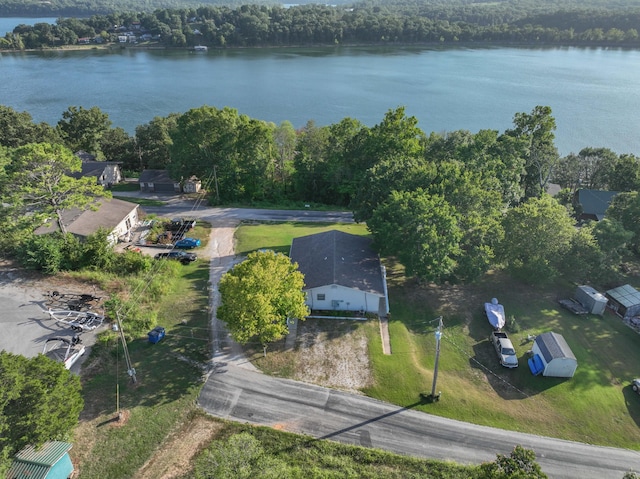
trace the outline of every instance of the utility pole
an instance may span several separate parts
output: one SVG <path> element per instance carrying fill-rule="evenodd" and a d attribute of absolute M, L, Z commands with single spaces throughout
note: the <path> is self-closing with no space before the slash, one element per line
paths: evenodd
<path fill-rule="evenodd" d="M 215 183 L 216 199 L 216 204 L 218 204 L 220 203 L 219 192 L 217 174 L 217 165 L 214 164 L 213 167 L 214 179 Z"/>
<path fill-rule="evenodd" d="M 127 371 L 128 375 L 132 378 L 132 382 L 136 384 L 136 372 L 132 365 L 129 354 L 123 330 L 121 321 L 118 312 L 116 312 L 116 318 L 120 337 L 123 347 L 124 354 L 127 366 Z"/>
<path fill-rule="evenodd" d="M 436 388 L 438 373 L 439 362 L 440 348 L 440 342 L 442 335 L 443 324 L 443 320 L 442 315 L 431 322 L 438 321 L 438 325 L 437 329 L 435 333 L 436 343 L 436 351 L 434 369 L 434 374 L 432 387 L 431 394 L 427 396 L 423 394 L 420 395 L 425 399 L 431 402 L 435 402 L 439 401 L 441 395 L 441 391 L 436 394 Z"/>
<path fill-rule="evenodd" d="M 435 393 L 438 374 L 439 359 L 440 351 L 440 342 L 442 334 L 443 322 L 442 316 L 436 319 L 438 320 L 438 327 L 435 333 L 436 343 L 436 352 L 434 370 L 434 375 L 431 396 L 432 400 L 435 401 L 439 400 L 440 396 L 440 392 L 436 397 Z"/>

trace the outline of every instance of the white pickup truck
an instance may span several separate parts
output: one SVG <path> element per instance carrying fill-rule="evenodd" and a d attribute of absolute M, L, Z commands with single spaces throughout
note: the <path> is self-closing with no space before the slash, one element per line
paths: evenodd
<path fill-rule="evenodd" d="M 518 367 L 518 359 L 515 350 L 511 341 L 506 333 L 501 331 L 494 331 L 490 337 L 490 339 L 493 344 L 499 359 L 502 366 L 510 368 L 514 368 Z"/>

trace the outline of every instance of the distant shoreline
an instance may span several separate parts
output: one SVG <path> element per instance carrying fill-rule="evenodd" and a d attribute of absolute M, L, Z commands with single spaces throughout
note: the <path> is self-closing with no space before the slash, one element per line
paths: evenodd
<path fill-rule="evenodd" d="M 399 48 L 416 47 L 446 49 L 451 48 L 555 48 L 615 49 L 626 50 L 640 50 L 640 45 L 635 45 L 612 43 L 594 43 L 590 44 L 580 43 L 542 43 L 520 42 L 422 42 L 420 43 L 360 43 L 281 45 L 233 46 L 206 46 L 210 50 L 239 50 L 277 48 L 321 48 L 360 47 L 380 47 Z M 0 49 L 0 53 L 45 52 L 87 51 L 142 50 L 193 51 L 195 46 L 181 47 L 172 47 L 154 43 L 123 44 L 117 43 L 110 43 L 101 45 L 65 45 L 57 47 L 51 47 L 32 49 Z"/>

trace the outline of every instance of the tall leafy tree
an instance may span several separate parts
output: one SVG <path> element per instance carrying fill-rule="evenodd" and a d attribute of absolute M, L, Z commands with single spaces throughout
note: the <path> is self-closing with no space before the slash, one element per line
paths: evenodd
<path fill-rule="evenodd" d="M 274 141 L 277 151 L 276 161 L 274 163 L 275 169 L 274 176 L 284 195 L 288 193 L 290 186 L 291 177 L 293 173 L 293 162 L 295 154 L 297 136 L 294 126 L 288 121 L 284 121 L 273 130 Z"/>
<path fill-rule="evenodd" d="M 373 236 L 375 246 L 381 254 L 397 256 L 406 269 L 407 274 L 425 280 L 440 282 L 449 276 L 456 266 L 454 258 L 459 252 L 459 243 L 462 237 L 462 233 L 459 227 L 455 209 L 448 204 L 443 197 L 430 195 L 420 188 L 414 191 L 394 192 L 381 204 L 377 207 L 367 224 Z"/>
<path fill-rule="evenodd" d="M 218 318 L 224 321 L 235 340 L 243 344 L 255 340 L 259 341 L 266 349 L 266 345 L 283 337 L 288 333 L 288 318 L 297 318 L 303 321 L 310 312 L 305 303 L 305 296 L 302 290 L 304 286 L 304 276 L 287 256 L 270 251 L 261 251 L 248 254 L 246 259 L 224 275 L 219 284 L 221 303 L 217 311 Z"/>
<path fill-rule="evenodd" d="M 125 166 L 135 164 L 136 160 L 135 144 L 134 140 L 124 129 L 117 127 L 105 131 L 100 140 L 100 149 L 104 156 L 105 160 L 113 162 L 118 162 Z"/>
<path fill-rule="evenodd" d="M 34 142 L 53 141 L 56 139 L 56 134 L 54 129 L 49 125 L 45 123 L 37 124 L 34 123 L 31 116 L 28 112 L 18 112 L 10 107 L 0 105 L 0 145 L 13 148 Z"/>
<path fill-rule="evenodd" d="M 523 140 L 525 148 L 523 155 L 526 160 L 525 169 L 526 173 L 523 179 L 523 184 L 526 198 L 537 197 L 543 194 L 550 179 L 554 168 L 559 158 L 557 150 L 554 143 L 556 124 L 551 108 L 547 106 L 536 106 L 531 113 L 518 113 L 513 117 L 514 128 L 506 132 L 506 134 Z"/>
<path fill-rule="evenodd" d="M 504 238 L 498 249 L 498 257 L 514 275 L 526 281 L 543 283 L 556 277 L 559 273 L 558 267 L 560 261 L 569 249 L 574 232 L 574 223 L 567 210 L 550 196 L 546 194 L 539 198 L 530 198 L 520 205 L 507 211 L 503 221 Z"/>
<path fill-rule="evenodd" d="M 610 205 L 606 212 L 607 218 L 617 221 L 622 225 L 623 229 L 633 234 L 633 236 L 628 243 L 631 248 L 636 254 L 640 253 L 640 223 L 637 218 L 640 218 L 640 193 L 635 191 L 631 192 L 618 193 L 612 200 Z"/>
<path fill-rule="evenodd" d="M 176 113 L 172 113 L 166 117 L 155 117 L 149 123 L 137 126 L 135 133 L 135 148 L 137 165 L 125 165 L 129 168 L 141 171 L 143 169 L 163 169 L 167 168 L 170 162 L 170 149 L 172 142 L 169 132 L 176 126 L 176 122 L 180 115 Z"/>
<path fill-rule="evenodd" d="M 319 127 L 311 120 L 300 130 L 296 145 L 296 152 L 294 160 L 294 170 L 293 174 L 295 187 L 297 196 L 301 199 L 309 201 L 323 201 L 325 185 L 326 185 L 323 173 L 325 169 L 326 159 L 326 154 L 328 147 L 328 137 L 329 131 L 327 127 Z"/>
<path fill-rule="evenodd" d="M 615 191 L 627 192 L 630 191 L 638 191 L 640 188 L 640 158 L 639 158 L 632 154 L 623 154 L 618 158 L 610 172 L 609 183 L 609 189 Z"/>
<path fill-rule="evenodd" d="M 42 355 L 29 359 L 0 350 L 0 450 L 7 450 L 13 454 L 28 444 L 38 446 L 49 440 L 64 439 L 77 423 L 83 404 L 79 377 L 66 370 L 63 364 L 54 361 Z"/>
<path fill-rule="evenodd" d="M 62 113 L 62 117 L 57 126 L 63 140 L 69 149 L 75 152 L 82 150 L 92 154 L 100 159 L 104 158 L 100 146 L 101 140 L 103 136 L 110 128 L 112 123 L 107 114 L 99 108 L 95 106 L 88 109 L 82 107 L 70 106 L 67 110 Z"/>
<path fill-rule="evenodd" d="M 11 216 L 17 220 L 26 220 L 33 226 L 40 224 L 45 220 L 54 218 L 62 232 L 67 233 L 62 217 L 62 211 L 74 208 L 86 209 L 94 206 L 97 199 L 111 196 L 104 188 L 96 183 L 94 178 L 84 178 L 76 179 L 67 175 L 81 170 L 81 160 L 68 149 L 58 144 L 36 143 L 23 146 L 10 151 L 11 162 L 6 169 L 10 187 L 5 187 L 2 193 L 3 199 L 10 207 Z"/>
<path fill-rule="evenodd" d="M 264 198 L 269 185 L 268 169 L 272 162 L 272 156 L 275 149 L 273 143 L 273 127 L 264 122 L 238 114 L 237 110 L 226 107 L 222 109 L 205 106 L 188 111 L 179 117 L 175 127 L 170 131 L 171 145 L 170 149 L 171 161 L 168 168 L 175 178 L 184 178 L 195 175 L 209 182 L 215 175 L 218 181 L 219 195 L 222 200 L 255 200 Z"/>

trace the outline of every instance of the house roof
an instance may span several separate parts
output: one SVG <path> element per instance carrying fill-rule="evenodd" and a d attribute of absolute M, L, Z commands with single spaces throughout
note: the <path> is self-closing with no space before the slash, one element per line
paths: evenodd
<path fill-rule="evenodd" d="M 628 284 L 626 284 L 610 290 L 609 289 L 606 293 L 607 296 L 621 305 L 627 308 L 640 304 L 640 292 Z"/>
<path fill-rule="evenodd" d="M 594 215 L 598 221 L 603 219 L 612 199 L 619 192 L 612 191 L 581 189 L 578 192 L 578 202 L 582 208 L 583 214 L 588 215 Z"/>
<path fill-rule="evenodd" d="M 100 228 L 104 228 L 111 231 L 128 215 L 140 205 L 113 198 L 111 199 L 101 199 L 100 204 L 97 210 L 83 210 L 76 208 L 66 210 L 62 212 L 62 219 L 68 232 L 72 233 L 79 236 L 87 236 L 94 233 Z M 51 233 L 59 230 L 57 221 L 52 221 L 36 229 L 36 234 L 42 234 Z"/>
<path fill-rule="evenodd" d="M 147 169 L 142 171 L 139 177 L 139 183 L 169 183 L 173 184 L 178 182 L 170 177 L 168 170 L 161 170 Z"/>
<path fill-rule="evenodd" d="M 305 289 L 331 285 L 338 285 L 382 296 L 384 295 L 384 287 L 380 261 L 378 255 L 371 247 L 371 240 L 365 237 L 346 233 L 335 230 L 296 238 L 292 242 L 290 253 L 291 260 L 298 263 L 299 269 L 305 276 Z"/>
<path fill-rule="evenodd" d="M 26 447 L 16 454 L 12 466 L 7 475 L 7 479 L 45 479 L 51 468 L 72 448 L 72 444 L 66 442 L 56 441 L 50 441 L 43 444 L 38 450 L 31 446 Z"/>
<path fill-rule="evenodd" d="M 537 336 L 535 340 L 547 364 L 554 359 L 563 358 L 576 360 L 576 359 L 571 349 L 562 335 L 552 332 L 546 332 Z"/>
<path fill-rule="evenodd" d="M 83 161 L 81 167 L 81 171 L 72 173 L 69 175 L 77 179 L 83 177 L 100 177 L 107 167 L 117 167 L 120 165 L 116 162 L 96 161 Z"/>

